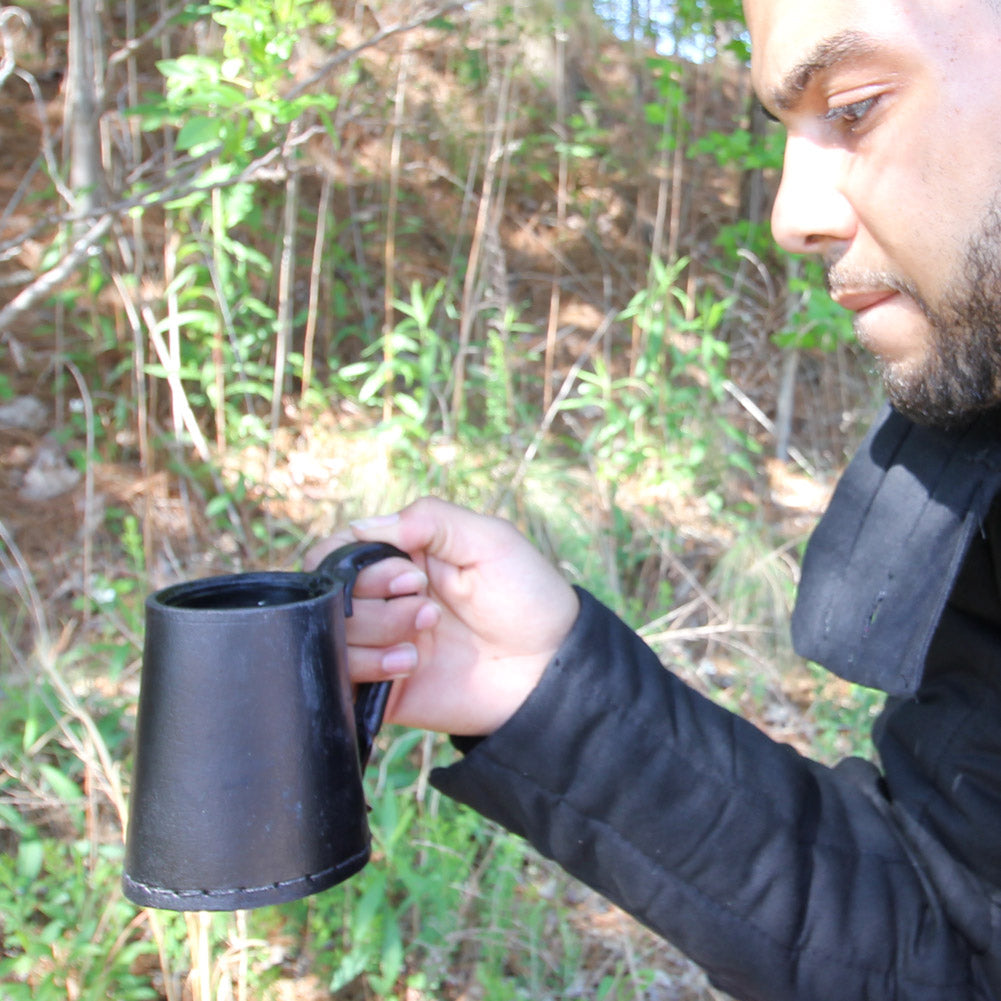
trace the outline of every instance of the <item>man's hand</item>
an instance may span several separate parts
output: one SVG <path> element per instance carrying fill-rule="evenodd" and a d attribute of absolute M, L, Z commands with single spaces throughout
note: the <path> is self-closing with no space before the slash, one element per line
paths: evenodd
<path fill-rule="evenodd" d="M 353 592 L 353 615 L 347 622 L 349 669 L 353 682 L 368 682 L 396 678 L 386 714 L 386 721 L 458 735 L 487 735 L 508 720 L 524 702 L 575 621 L 580 606 L 574 591 L 559 573 L 509 522 L 477 514 L 436 499 L 424 498 L 397 513 L 352 523 L 352 535 L 339 534 L 313 548 L 306 561 L 315 566 L 327 552 L 352 539 L 388 541 L 411 555 L 413 564 L 390 558 L 363 570 Z"/>

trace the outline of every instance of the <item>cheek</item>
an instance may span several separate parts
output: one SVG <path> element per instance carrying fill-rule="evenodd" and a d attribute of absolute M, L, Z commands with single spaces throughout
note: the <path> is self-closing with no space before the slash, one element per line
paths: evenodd
<path fill-rule="evenodd" d="M 942 274 L 951 270 L 949 264 L 962 249 L 962 225 L 957 225 L 957 212 L 943 210 L 947 202 L 947 193 L 956 189 L 957 179 L 944 177 L 943 165 L 934 163 L 912 133 L 887 141 L 882 154 L 865 157 L 851 179 L 857 213 L 862 227 L 876 246 L 876 251 L 887 268 L 934 296 L 941 283 Z"/>
<path fill-rule="evenodd" d="M 926 122 L 910 154 L 913 163 L 922 165 L 914 173 L 915 179 L 912 188 L 915 205 L 912 239 L 923 243 L 937 257 L 938 271 L 946 270 L 943 265 L 958 266 L 966 252 L 971 238 L 982 229 L 986 215 L 997 202 L 1001 189 L 1001 135 L 993 111 L 989 117 L 964 115 L 963 108 L 952 106 L 933 121 Z"/>

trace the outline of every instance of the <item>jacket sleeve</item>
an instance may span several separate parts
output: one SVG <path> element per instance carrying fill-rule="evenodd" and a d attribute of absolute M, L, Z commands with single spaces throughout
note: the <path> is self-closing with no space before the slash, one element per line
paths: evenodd
<path fill-rule="evenodd" d="M 474 746 L 461 761 L 432 775 L 435 786 L 529 840 L 537 849 L 675 944 L 706 969 L 715 985 L 746 1001 L 967 1001 L 993 997 L 975 958 L 990 947 L 990 929 L 998 911 L 966 886 L 967 871 L 943 855 L 943 872 L 930 872 L 922 827 L 888 796 L 886 779 L 869 763 L 852 758 L 832 769 L 814 763 L 688 688 L 664 667 L 640 638 L 584 591 L 575 627 L 528 701 L 505 727 Z M 960 926 L 938 884 L 962 885 Z"/>

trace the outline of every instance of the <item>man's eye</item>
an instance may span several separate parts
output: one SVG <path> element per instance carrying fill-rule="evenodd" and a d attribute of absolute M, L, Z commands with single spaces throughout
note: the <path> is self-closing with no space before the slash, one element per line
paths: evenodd
<path fill-rule="evenodd" d="M 871 109 L 878 99 L 877 95 L 845 105 L 834 107 L 828 110 L 823 117 L 824 121 L 843 125 L 850 130 L 859 123 Z"/>

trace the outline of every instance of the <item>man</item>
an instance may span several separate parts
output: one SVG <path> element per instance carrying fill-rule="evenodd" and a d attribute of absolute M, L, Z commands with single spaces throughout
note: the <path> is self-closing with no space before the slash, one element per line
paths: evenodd
<path fill-rule="evenodd" d="M 992 503 L 1001 483 L 1001 445 L 994 418 L 1001 401 L 1001 13 L 991 0 L 746 0 L 756 93 L 788 130 L 785 172 L 772 219 L 776 236 L 791 251 L 823 254 L 834 298 L 856 314 L 859 340 L 876 355 L 895 409 L 882 417 L 844 477 L 808 551 L 793 627 L 798 649 L 846 676 L 892 693 L 875 735 L 881 768 L 853 758 L 830 770 L 795 754 L 682 685 L 628 628 L 584 592 L 572 590 L 510 525 L 431 500 L 352 526 L 357 537 L 387 539 L 413 554 L 417 567 L 389 560 L 363 574 L 350 631 L 352 674 L 361 681 L 396 676 L 388 718 L 453 734 L 465 757 L 433 778 L 439 788 L 501 822 L 692 955 L 732 996 L 760 1001 L 969 1001 L 1001 997 L 1001 511 Z"/>

